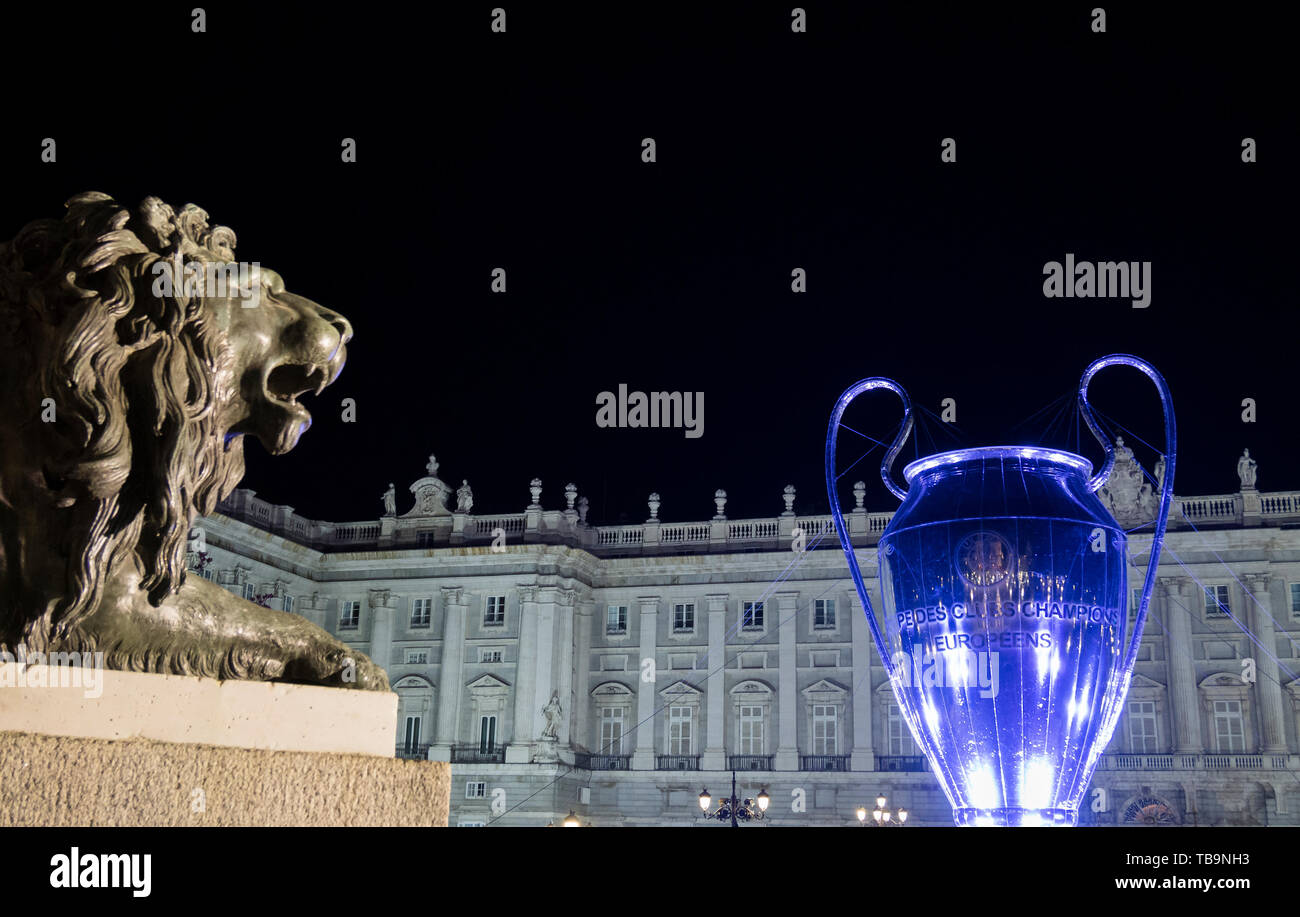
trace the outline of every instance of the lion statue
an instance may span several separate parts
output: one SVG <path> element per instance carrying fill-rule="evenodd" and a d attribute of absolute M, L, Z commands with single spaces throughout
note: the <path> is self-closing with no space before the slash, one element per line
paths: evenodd
<path fill-rule="evenodd" d="M 209 514 L 244 475 L 243 438 L 251 434 L 273 455 L 291 450 L 311 421 L 298 396 L 319 392 L 340 373 L 352 330 L 346 318 L 286 290 L 278 273 L 255 266 L 251 273 L 234 269 L 235 234 L 191 203 L 178 211 L 152 196 L 130 211 L 103 193 L 85 193 L 68 200 L 64 218 L 33 221 L 0 248 L 0 328 L 5 348 L 0 364 L 0 651 L 14 656 L 56 652 L 101 653 L 111 669 L 388 690 L 384 670 L 302 617 L 253 604 L 200 577 L 185 576 L 187 539 L 195 516 Z M 213 274 L 246 281 L 212 285 Z"/>

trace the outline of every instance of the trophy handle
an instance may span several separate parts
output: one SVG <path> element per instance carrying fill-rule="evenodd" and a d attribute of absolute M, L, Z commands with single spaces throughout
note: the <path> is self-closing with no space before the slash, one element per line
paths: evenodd
<path fill-rule="evenodd" d="M 836 488 L 835 460 L 838 431 L 842 415 L 851 401 L 863 392 L 875 389 L 886 389 L 895 393 L 903 402 L 904 414 L 902 428 L 882 459 L 880 469 L 882 480 L 891 493 L 901 500 L 906 498 L 907 490 L 896 485 L 891 478 L 892 465 L 912 429 L 913 422 L 910 400 L 902 387 L 892 380 L 884 377 L 871 377 L 857 382 L 844 391 L 835 404 L 828 427 L 825 456 L 825 469 L 827 490 L 833 521 L 848 563 L 850 574 L 863 604 L 870 630 L 888 674 L 893 678 L 893 666 L 883 649 L 886 645 L 879 629 L 842 514 Z"/>
<path fill-rule="evenodd" d="M 1152 365 L 1135 356 L 1126 354 L 1113 354 L 1097 360 L 1086 369 L 1080 381 L 1078 396 L 1080 411 L 1090 430 L 1105 450 L 1106 458 L 1101 471 L 1087 482 L 1089 491 L 1094 492 L 1102 486 L 1114 469 L 1114 448 L 1099 427 L 1087 398 L 1087 389 L 1091 380 L 1100 370 L 1113 365 L 1132 366 L 1147 375 L 1157 387 L 1162 403 L 1166 438 L 1165 455 L 1166 468 L 1161 484 L 1160 499 L 1148 565 L 1134 627 L 1123 669 L 1131 672 L 1135 663 L 1167 525 L 1173 486 L 1176 453 L 1176 427 L 1171 395 L 1163 377 Z"/>

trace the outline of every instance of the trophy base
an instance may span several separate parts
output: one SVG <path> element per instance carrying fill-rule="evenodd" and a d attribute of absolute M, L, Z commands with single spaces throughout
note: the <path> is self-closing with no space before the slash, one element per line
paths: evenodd
<path fill-rule="evenodd" d="M 1010 807 L 983 809 L 966 807 L 954 809 L 954 821 L 957 826 L 993 827 L 998 826 L 1033 827 L 1046 827 L 1050 826 L 1071 827 L 1076 826 L 1078 814 L 1077 809 L 1053 808 L 1032 808 Z"/>

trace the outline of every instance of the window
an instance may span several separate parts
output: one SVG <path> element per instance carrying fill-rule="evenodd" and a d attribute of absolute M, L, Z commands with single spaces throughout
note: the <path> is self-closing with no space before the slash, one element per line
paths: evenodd
<path fill-rule="evenodd" d="M 689 706 L 669 706 L 669 744 L 668 755 L 692 755 L 692 744 L 693 708 Z"/>
<path fill-rule="evenodd" d="M 1131 599 L 1128 611 L 1128 621 L 1135 621 L 1136 619 L 1141 597 L 1141 589 L 1133 589 L 1131 592 Z"/>
<path fill-rule="evenodd" d="M 623 755 L 623 735 L 627 707 L 619 706 L 601 708 L 601 728 L 599 753 L 606 755 Z"/>
<path fill-rule="evenodd" d="M 501 663 L 504 661 L 502 649 L 494 648 L 482 648 L 480 652 L 480 663 Z"/>
<path fill-rule="evenodd" d="M 835 601 L 818 599 L 814 603 L 814 629 L 832 629 L 836 628 Z"/>
<path fill-rule="evenodd" d="M 479 799 L 486 798 L 486 781 L 466 781 L 465 799 Z"/>
<path fill-rule="evenodd" d="M 1207 618 L 1217 618 L 1228 617 L 1230 612 L 1229 591 L 1227 584 L 1205 585 L 1205 614 Z"/>
<path fill-rule="evenodd" d="M 210 581 L 214 580 L 215 574 L 211 564 L 210 564 L 201 571 L 201 575 L 206 579 Z"/>
<path fill-rule="evenodd" d="M 431 614 L 431 598 L 416 598 L 412 599 L 410 627 L 414 628 L 426 628 L 430 626 Z"/>
<path fill-rule="evenodd" d="M 628 607 L 620 605 L 609 605 L 607 608 L 607 615 L 606 634 L 627 634 L 628 612 Z"/>
<path fill-rule="evenodd" d="M 674 611 L 673 628 L 674 632 L 693 632 L 695 628 L 695 605 L 691 603 L 674 605 Z"/>
<path fill-rule="evenodd" d="M 429 660 L 429 651 L 426 649 L 408 649 L 405 654 L 406 664 L 428 664 Z"/>
<path fill-rule="evenodd" d="M 743 605 L 743 614 L 742 625 L 743 629 L 762 629 L 764 626 L 764 602 L 745 602 Z"/>
<path fill-rule="evenodd" d="M 360 601 L 342 601 L 340 604 L 340 610 L 339 629 L 357 629 L 359 622 L 359 617 Z"/>
<path fill-rule="evenodd" d="M 421 723 L 422 718 L 418 715 L 410 715 L 405 718 L 404 749 L 408 753 L 416 751 L 420 743 Z"/>
<path fill-rule="evenodd" d="M 486 753 L 495 751 L 496 745 L 497 716 L 493 715 L 485 715 L 480 718 L 480 752 Z"/>
<path fill-rule="evenodd" d="M 435 547 L 435 532 L 419 532 L 417 535 L 417 547 L 424 548 Z"/>
<path fill-rule="evenodd" d="M 483 622 L 484 626 L 503 626 L 505 621 L 505 596 L 489 596 L 486 600 Z"/>
<path fill-rule="evenodd" d="M 294 603 L 294 596 L 286 594 L 282 598 L 282 609 L 286 612 L 293 613 Z"/>
<path fill-rule="evenodd" d="M 818 755 L 837 755 L 837 708 L 832 705 L 813 705 L 813 754 Z"/>
<path fill-rule="evenodd" d="M 1216 740 L 1216 751 L 1220 753 L 1232 753 L 1245 751 L 1241 702 L 1237 700 L 1214 700 L 1213 705 L 1214 731 Z"/>
<path fill-rule="evenodd" d="M 1128 706 L 1130 746 L 1134 754 L 1151 754 L 1157 752 L 1156 712 L 1154 701 L 1132 701 Z"/>
<path fill-rule="evenodd" d="M 1291 583 L 1289 587 L 1291 615 L 1293 619 L 1300 620 L 1300 583 Z"/>
<path fill-rule="evenodd" d="M 901 713 L 901 708 L 895 704 L 889 704 L 886 708 L 887 740 L 890 755 L 905 756 L 914 755 L 918 753 L 911 731 Z"/>
<path fill-rule="evenodd" d="M 244 583 L 242 589 L 242 596 L 247 600 L 253 600 L 255 596 L 255 591 L 253 583 Z"/>
<path fill-rule="evenodd" d="M 739 720 L 740 736 L 739 747 L 741 755 L 764 755 L 764 719 L 762 706 L 756 705 L 741 705 L 739 709 Z"/>

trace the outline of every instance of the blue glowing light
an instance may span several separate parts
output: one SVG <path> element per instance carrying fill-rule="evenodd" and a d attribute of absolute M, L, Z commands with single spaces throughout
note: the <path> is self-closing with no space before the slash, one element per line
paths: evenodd
<path fill-rule="evenodd" d="M 872 633 L 905 720 L 947 795 L 958 825 L 1073 825 L 1100 754 L 1112 737 L 1130 682 L 1166 526 L 1173 485 L 1176 435 L 1171 396 L 1161 374 L 1136 356 L 1112 355 L 1095 361 L 1083 374 L 1078 393 L 1080 412 L 1107 455 L 1098 475 L 1086 458 L 1059 450 L 1024 446 L 972 448 L 929 456 L 905 467 L 906 490 L 892 481 L 891 466 L 912 428 L 910 400 L 898 383 L 877 376 L 860 381 L 843 393 L 832 414 L 826 445 L 826 475 L 832 515 Z M 1087 397 L 1088 384 L 1099 369 L 1123 364 L 1144 371 L 1160 391 L 1166 429 L 1165 469 L 1151 555 L 1132 632 L 1128 634 L 1127 535 L 1095 495 L 1113 469 L 1115 452 L 1095 421 Z M 854 397 L 873 388 L 891 390 L 904 402 L 904 423 L 880 465 L 883 483 L 903 502 L 879 540 L 878 556 L 883 606 L 877 619 L 845 526 L 836 490 L 835 449 L 841 416 Z"/>

